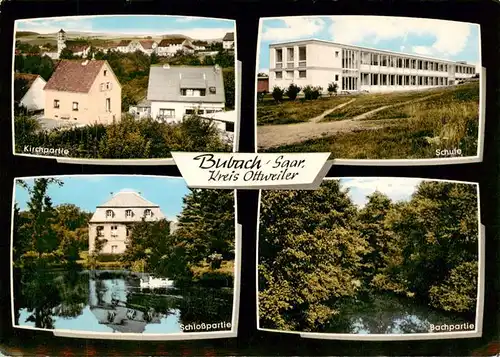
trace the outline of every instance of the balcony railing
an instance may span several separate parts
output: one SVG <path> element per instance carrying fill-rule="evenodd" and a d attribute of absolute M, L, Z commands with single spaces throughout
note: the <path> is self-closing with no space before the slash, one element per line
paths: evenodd
<path fill-rule="evenodd" d="M 306 67 L 306 60 L 299 60 L 298 65 L 300 67 Z"/>
<path fill-rule="evenodd" d="M 288 62 L 287 64 L 287 68 L 294 68 L 294 62 Z"/>
<path fill-rule="evenodd" d="M 277 62 L 276 64 L 276 68 L 279 69 L 283 68 L 282 65 L 282 63 L 281 62 Z"/>

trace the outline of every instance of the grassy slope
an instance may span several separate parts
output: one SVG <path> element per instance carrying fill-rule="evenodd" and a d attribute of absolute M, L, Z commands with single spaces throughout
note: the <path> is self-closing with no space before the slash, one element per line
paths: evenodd
<path fill-rule="evenodd" d="M 346 96 L 333 96 L 331 97 L 326 97 L 313 101 L 306 101 L 299 99 L 292 101 L 285 99 L 281 104 L 276 104 L 273 99 L 268 97 L 262 102 L 257 103 L 257 125 L 286 124 L 304 122 L 325 112 L 326 110 L 331 109 L 338 105 L 348 101 L 353 98 Z"/>
<path fill-rule="evenodd" d="M 463 156 L 473 156 L 477 154 L 477 145 L 479 118 L 479 82 L 455 87 L 451 90 L 447 89 L 443 96 L 436 97 L 414 104 L 410 104 L 395 108 L 389 108 L 374 115 L 371 119 L 391 119 L 386 122 L 388 126 L 382 129 L 361 131 L 339 134 L 266 150 L 268 152 L 311 152 L 328 151 L 332 152 L 332 158 L 349 159 L 397 159 L 436 158 L 436 149 L 446 149 L 461 148 Z M 427 137 L 434 138 L 441 138 L 440 142 L 433 144 L 428 142 Z"/>

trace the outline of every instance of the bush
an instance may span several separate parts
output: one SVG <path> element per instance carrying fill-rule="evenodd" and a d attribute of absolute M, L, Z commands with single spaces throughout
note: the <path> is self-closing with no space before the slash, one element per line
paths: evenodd
<path fill-rule="evenodd" d="M 285 93 L 289 98 L 291 101 L 295 100 L 298 94 L 301 90 L 301 87 L 300 87 L 293 83 L 291 83 Z"/>
<path fill-rule="evenodd" d="M 333 93 L 335 93 L 336 95 L 338 88 L 338 84 L 334 82 L 330 82 L 332 83 L 329 83 L 328 88 L 329 89 L 327 89 L 330 95 Z"/>
<path fill-rule="evenodd" d="M 115 262 L 119 261 L 120 257 L 120 255 L 116 254 L 104 253 L 100 253 L 96 258 L 97 262 Z"/>
<path fill-rule="evenodd" d="M 306 100 L 314 100 L 318 99 L 321 95 L 322 87 L 318 86 L 313 87 L 309 85 L 302 89 Z"/>
<path fill-rule="evenodd" d="M 273 88 L 272 95 L 274 99 L 277 103 L 281 102 L 283 99 L 284 93 L 284 89 L 281 88 L 277 86 L 274 86 Z"/>

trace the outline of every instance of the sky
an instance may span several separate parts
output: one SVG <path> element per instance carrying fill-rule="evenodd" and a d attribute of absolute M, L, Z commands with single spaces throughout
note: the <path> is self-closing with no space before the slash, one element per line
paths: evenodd
<path fill-rule="evenodd" d="M 412 178 L 375 177 L 362 177 L 358 178 L 343 178 L 339 180 L 342 188 L 349 188 L 348 195 L 359 208 L 364 207 L 368 200 L 367 197 L 372 194 L 377 190 L 386 195 L 394 202 L 401 201 L 408 201 L 411 197 L 419 183 L 423 181 L 422 179 Z"/>
<path fill-rule="evenodd" d="M 171 34 L 181 34 L 196 39 L 203 40 L 222 39 L 227 32 L 234 32 L 235 28 L 235 20 L 227 20 L 191 17 L 183 16 L 129 16 L 118 16 L 82 16 L 51 18 L 25 19 L 16 21 L 16 31 L 32 31 L 42 34 L 55 33 L 62 29 L 67 32 L 92 32 L 100 34 L 116 34 L 148 36 L 146 35 L 157 36 Z"/>
<path fill-rule="evenodd" d="M 339 43 L 426 56 L 457 61 L 466 61 L 480 68 L 480 30 L 479 25 L 450 21 L 430 19 L 375 16 L 350 16 L 298 17 L 284 17 L 277 19 L 261 19 L 261 27 L 258 64 L 259 72 L 268 72 L 269 66 L 269 44 L 289 41 L 315 38 Z"/>
<path fill-rule="evenodd" d="M 59 177 L 64 183 L 62 187 L 55 185 L 49 185 L 48 194 L 51 198 L 54 206 L 65 203 L 75 204 L 83 210 L 90 212 L 94 212 L 97 205 L 103 204 L 111 198 L 111 192 L 128 191 L 132 190 L 141 193 L 142 197 L 160 206 L 161 211 L 166 215 L 167 219 L 171 220 L 180 214 L 183 205 L 182 198 L 190 192 L 183 178 L 172 178 L 145 176 L 118 176 L 90 175 L 88 176 L 77 176 Z M 16 184 L 15 193 L 15 200 L 18 204 L 21 210 L 26 209 L 29 196 L 26 190 Z M 34 183 L 33 179 L 27 179 L 26 182 L 31 185 Z"/>

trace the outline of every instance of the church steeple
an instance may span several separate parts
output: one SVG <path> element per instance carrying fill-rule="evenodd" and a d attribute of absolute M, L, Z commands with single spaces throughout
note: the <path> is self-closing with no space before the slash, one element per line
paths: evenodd
<path fill-rule="evenodd" d="M 57 34 L 57 44 L 58 52 L 59 56 L 61 52 L 66 46 L 66 34 L 64 30 L 62 28 Z"/>

